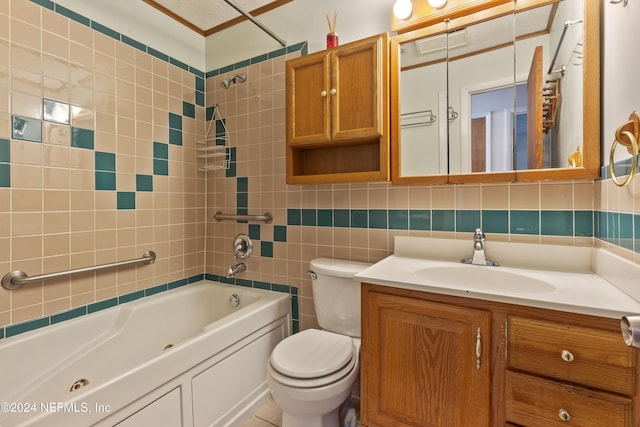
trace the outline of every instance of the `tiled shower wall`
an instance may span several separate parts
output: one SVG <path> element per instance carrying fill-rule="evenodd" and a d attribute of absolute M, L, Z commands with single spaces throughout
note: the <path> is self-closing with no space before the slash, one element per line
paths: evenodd
<path fill-rule="evenodd" d="M 119 302 L 118 297 L 136 298 L 145 294 L 145 290 L 174 286 L 204 273 L 205 179 L 196 171 L 196 142 L 204 133 L 204 73 L 46 0 L 1 0 L 0 5 L 0 272 L 21 269 L 32 275 L 141 257 L 144 252 L 153 248 L 158 257 L 156 264 L 47 281 L 46 286 L 35 284 L 13 292 L 0 289 L 0 327 L 79 307 L 91 307 L 92 302 L 110 306 Z M 54 100 L 62 107 L 71 107 L 64 124 L 43 118 L 43 99 Z M 27 123 L 27 130 L 42 128 L 41 136 L 24 138 L 11 128 L 14 121 Z"/>

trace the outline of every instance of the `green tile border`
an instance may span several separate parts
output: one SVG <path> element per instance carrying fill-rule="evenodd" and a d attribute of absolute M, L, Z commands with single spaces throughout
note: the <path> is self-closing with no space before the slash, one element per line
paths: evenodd
<path fill-rule="evenodd" d="M 11 143 L 9 139 L 1 138 L 0 139 L 0 163 L 10 163 L 11 157 Z"/>
<path fill-rule="evenodd" d="M 425 231 L 472 232 L 479 227 L 489 233 L 528 235 L 541 235 L 575 237 L 598 237 L 598 230 L 607 228 L 599 224 L 601 216 L 598 211 L 586 210 L 567 211 L 557 210 L 484 210 L 420 209 L 413 210 L 401 209 L 312 209 L 291 209 L 287 210 L 287 226 L 306 226 L 392 230 Z M 634 230 L 628 225 L 634 222 L 627 218 L 625 239 L 631 239 Z M 619 241 L 619 233 L 615 236 L 615 242 Z M 640 241 L 640 229 L 636 238 Z M 620 221 L 615 219 L 616 224 Z"/>
<path fill-rule="evenodd" d="M 206 72 L 206 78 L 212 77 L 239 69 L 255 64 L 279 57 L 293 52 L 300 51 L 302 55 L 306 55 L 308 51 L 308 42 L 304 41 L 282 48 L 244 60 L 216 69 Z"/>
<path fill-rule="evenodd" d="M 2 163 L 4 164 L 0 164 L 0 188 L 10 188 L 11 186 L 11 169 L 10 164 L 6 164 Z"/>
<path fill-rule="evenodd" d="M 93 303 L 43 317 L 2 327 L 0 327 L 0 343 L 4 338 L 8 338 L 41 328 L 77 318 L 104 310 L 113 307 L 167 291 L 173 289 L 206 280 L 235 285 L 255 288 L 290 294 L 292 298 L 292 321 L 295 332 L 298 332 L 299 318 L 298 303 L 297 299 L 298 289 L 292 286 L 259 281 L 243 280 L 241 284 L 236 282 L 242 279 L 227 279 L 222 276 L 203 273 L 179 280 L 126 294 Z"/>

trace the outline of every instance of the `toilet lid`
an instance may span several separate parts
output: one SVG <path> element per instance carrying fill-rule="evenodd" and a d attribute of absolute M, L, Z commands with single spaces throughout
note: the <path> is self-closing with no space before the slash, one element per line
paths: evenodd
<path fill-rule="evenodd" d="M 271 364 L 275 370 L 286 376 L 305 379 L 323 377 L 338 371 L 347 365 L 353 357 L 354 351 L 353 342 L 350 337 L 316 329 L 308 329 L 284 339 L 274 349 L 271 356 Z"/>

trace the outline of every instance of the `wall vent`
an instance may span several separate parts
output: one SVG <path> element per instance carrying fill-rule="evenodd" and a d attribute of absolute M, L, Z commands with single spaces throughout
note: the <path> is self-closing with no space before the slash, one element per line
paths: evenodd
<path fill-rule="evenodd" d="M 418 53 L 422 55 L 447 49 L 447 34 L 440 35 L 419 40 L 415 42 Z M 470 42 L 468 36 L 466 29 L 457 31 L 449 33 L 448 36 L 449 40 L 448 41 L 449 50 L 466 45 Z"/>

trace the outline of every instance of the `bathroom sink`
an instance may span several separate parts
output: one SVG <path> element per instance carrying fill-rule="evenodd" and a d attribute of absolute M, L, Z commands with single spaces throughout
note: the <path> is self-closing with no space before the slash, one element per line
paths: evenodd
<path fill-rule="evenodd" d="M 462 264 L 453 264 L 444 266 L 432 266 L 418 269 L 414 271 L 415 276 L 420 279 L 431 283 L 446 286 L 484 291 L 505 292 L 522 291 L 528 293 L 547 293 L 555 291 L 556 287 L 548 282 L 522 274 L 502 270 L 501 267 L 490 267 Z"/>

